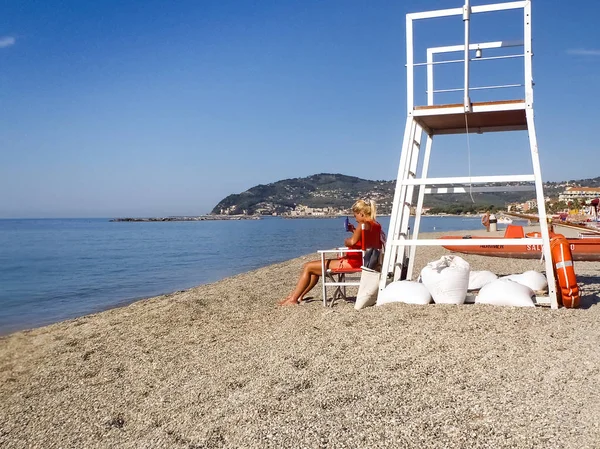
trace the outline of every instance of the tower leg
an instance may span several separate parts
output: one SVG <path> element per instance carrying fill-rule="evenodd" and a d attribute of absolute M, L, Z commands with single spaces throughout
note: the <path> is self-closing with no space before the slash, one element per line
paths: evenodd
<path fill-rule="evenodd" d="M 380 280 L 380 291 L 384 289 L 387 283 L 388 277 L 394 276 L 397 260 L 399 253 L 397 245 L 392 244 L 392 241 L 401 237 L 400 232 L 403 220 L 408 220 L 408 214 L 405 219 L 405 209 L 404 205 L 406 197 L 406 185 L 404 181 L 407 177 L 413 161 L 413 153 L 415 137 L 418 128 L 419 133 L 421 129 L 413 118 L 410 116 L 407 118 L 397 178 L 393 205 L 391 214 L 386 246 L 382 268 L 382 272 Z M 399 255 L 404 259 L 404 252 Z"/>
<path fill-rule="evenodd" d="M 402 207 L 402 212 L 399 231 L 395 235 L 402 240 L 409 239 L 409 225 L 411 209 L 413 200 L 414 188 L 413 183 L 405 186 L 404 194 L 400 196 L 403 198 Z M 420 151 L 420 147 L 423 133 L 421 126 L 417 124 L 415 127 L 412 143 L 410 150 L 410 161 L 408 165 L 408 170 L 405 172 L 404 179 L 415 179 Z M 402 280 L 408 278 L 408 267 L 410 259 L 408 255 L 408 248 L 403 245 L 399 245 L 397 250 L 398 254 L 401 258 L 396 264 L 396 268 L 394 274 L 394 280 Z"/>
<path fill-rule="evenodd" d="M 418 199 L 415 214 L 415 218 L 412 235 L 412 239 L 418 239 L 418 234 L 419 234 L 423 203 L 426 186 L 422 184 L 419 188 Z M 433 140 L 432 135 L 427 135 L 427 140 L 422 169 L 421 178 L 426 178 L 427 176 Z M 411 246 L 407 274 L 407 279 L 411 281 L 413 273 L 416 250 L 416 246 Z"/>
<path fill-rule="evenodd" d="M 545 200 L 543 194 L 543 186 L 535 128 L 533 108 L 526 108 L 526 115 L 534 175 L 535 179 L 536 195 L 540 228 L 543 241 L 543 254 L 545 262 L 546 274 L 548 285 L 548 290 L 552 308 L 557 310 L 558 304 L 550 244 L 547 215 L 546 214 Z"/>

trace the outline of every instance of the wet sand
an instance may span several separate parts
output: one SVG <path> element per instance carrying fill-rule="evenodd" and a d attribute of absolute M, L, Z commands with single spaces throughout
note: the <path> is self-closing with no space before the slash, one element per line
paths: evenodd
<path fill-rule="evenodd" d="M 338 302 L 333 309 L 322 308 L 320 284 L 314 289 L 312 299 L 298 306 L 282 308 L 275 306 L 294 286 L 303 263 L 316 257 L 316 253 L 191 289 L 140 301 L 128 306 L 0 338 L 0 446 L 4 448 L 105 447 L 135 448 L 340 447 L 424 447 L 599 448 L 600 442 L 600 263 L 576 262 L 575 267 L 584 297 L 582 309 L 506 308 L 478 305 L 391 305 L 355 311 L 352 303 Z M 545 268 L 539 261 L 464 256 L 475 270 L 487 269 L 503 275 Z M 419 248 L 416 269 L 448 252 L 439 247 Z"/>

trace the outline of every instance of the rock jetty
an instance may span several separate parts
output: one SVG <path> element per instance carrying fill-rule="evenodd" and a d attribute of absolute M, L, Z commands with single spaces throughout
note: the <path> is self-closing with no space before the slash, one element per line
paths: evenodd
<path fill-rule="evenodd" d="M 129 217 L 123 218 L 115 218 L 108 220 L 111 222 L 158 222 L 181 221 L 201 221 L 224 220 L 257 220 L 262 217 L 255 215 L 202 215 L 200 216 L 182 216 L 162 217 L 140 218 L 133 218 Z"/>

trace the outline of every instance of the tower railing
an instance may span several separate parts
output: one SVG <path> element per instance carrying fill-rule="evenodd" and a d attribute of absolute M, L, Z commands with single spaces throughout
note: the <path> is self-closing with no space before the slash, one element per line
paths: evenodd
<path fill-rule="evenodd" d="M 532 108 L 533 103 L 532 55 L 531 46 L 531 1 L 508 2 L 490 5 L 470 6 L 470 0 L 466 0 L 463 7 L 449 9 L 406 14 L 406 21 L 407 87 L 407 111 L 410 116 L 416 108 L 414 93 L 415 67 L 427 65 L 427 106 L 434 106 L 434 93 L 463 91 L 463 102 L 462 106 L 464 112 L 473 112 L 473 107 L 470 96 L 471 91 L 476 90 L 508 88 L 524 87 L 524 107 Z M 471 15 L 475 14 L 518 9 L 523 9 L 524 40 L 520 41 L 501 41 L 474 43 L 470 43 L 470 25 Z M 462 16 L 464 24 L 464 44 L 451 46 L 428 48 L 426 62 L 415 62 L 414 41 L 414 21 L 434 18 Z M 504 85 L 478 86 L 471 86 L 470 71 L 471 62 L 506 59 L 523 58 L 524 62 L 524 82 Z M 464 67 L 464 84 L 463 88 L 440 89 L 436 91 L 434 87 L 433 67 L 438 64 L 462 63 Z M 519 54 L 483 57 L 482 52 L 486 50 L 507 47 L 522 47 L 523 51 Z M 463 52 L 463 58 L 446 61 L 433 61 L 436 54 L 452 52 Z M 507 102 L 507 108 L 516 108 L 512 106 Z M 471 52 L 475 52 L 475 58 L 471 57 Z M 430 113 L 436 113 L 435 109 L 430 109 Z"/>

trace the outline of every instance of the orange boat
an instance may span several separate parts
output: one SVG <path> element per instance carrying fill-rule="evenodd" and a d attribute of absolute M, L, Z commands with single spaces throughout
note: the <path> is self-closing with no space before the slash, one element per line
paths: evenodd
<path fill-rule="evenodd" d="M 540 237 L 539 233 L 529 233 L 525 236 L 522 226 L 508 225 L 503 238 L 523 238 L 525 242 L 521 245 L 488 245 L 484 244 L 477 246 L 462 245 L 458 242 L 442 246 L 451 251 L 467 254 L 472 254 L 496 257 L 527 259 L 541 259 L 542 246 L 538 244 L 526 244 L 527 237 Z M 600 237 L 595 237 L 572 238 L 567 239 L 574 261 L 600 261 Z M 486 239 L 491 237 L 466 235 L 468 236 L 442 236 L 441 239 L 455 240 L 470 239 Z M 558 235 L 551 231 L 550 236 Z"/>

